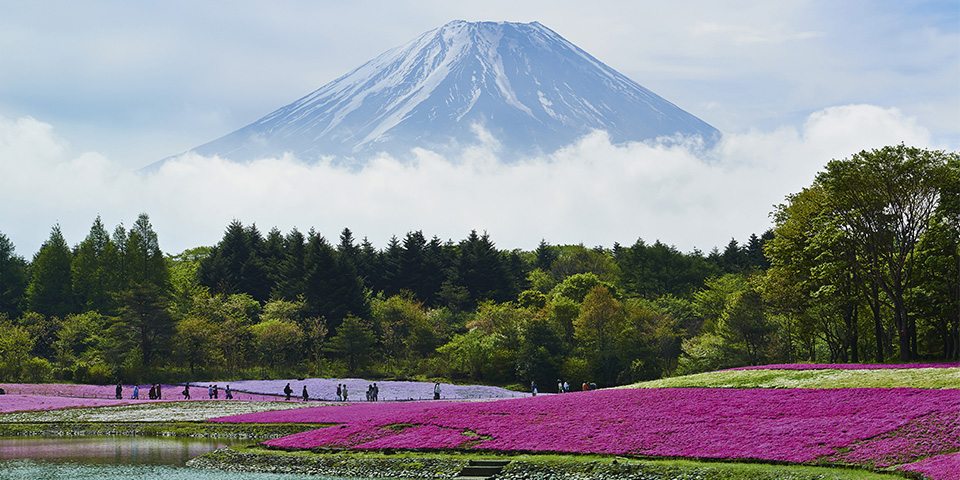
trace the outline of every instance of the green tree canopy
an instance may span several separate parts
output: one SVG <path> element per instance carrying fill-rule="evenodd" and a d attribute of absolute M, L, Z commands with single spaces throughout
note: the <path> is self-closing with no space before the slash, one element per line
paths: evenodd
<path fill-rule="evenodd" d="M 876 283 L 891 303 L 898 337 L 901 361 L 915 358 L 916 325 L 908 310 L 907 292 L 915 285 L 915 248 L 929 227 L 940 200 L 943 188 L 955 174 L 951 170 L 950 163 L 958 155 L 899 145 L 857 153 L 848 159 L 831 161 L 815 181 L 824 187 L 829 201 L 829 213 L 837 219 L 840 228 L 865 257 L 863 261 L 857 263 L 866 276 Z"/>

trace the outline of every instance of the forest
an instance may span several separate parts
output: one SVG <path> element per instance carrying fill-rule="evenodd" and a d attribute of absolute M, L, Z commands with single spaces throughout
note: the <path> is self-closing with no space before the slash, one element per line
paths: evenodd
<path fill-rule="evenodd" d="M 71 247 L 57 225 L 30 261 L 18 255 L 10 239 L 0 231 L 0 381 L 60 381 L 97 384 L 228 379 L 356 376 L 396 379 L 442 379 L 521 387 L 535 380 L 545 392 L 559 380 L 608 386 L 738 366 L 795 362 L 891 362 L 960 360 L 960 154 L 912 147 L 900 144 L 831 160 L 808 186 L 771 209 L 772 228 L 707 252 L 682 252 L 659 241 L 608 246 L 552 245 L 545 238 L 534 251 L 500 250 L 488 234 L 471 231 L 461 241 L 443 240 L 416 230 L 394 238 L 381 250 L 345 227 L 335 239 L 314 231 L 262 231 L 254 224 L 232 221 L 217 244 L 165 255 L 146 212 L 127 229 L 122 224 L 109 231 L 100 218 L 94 219 L 87 237 Z"/>

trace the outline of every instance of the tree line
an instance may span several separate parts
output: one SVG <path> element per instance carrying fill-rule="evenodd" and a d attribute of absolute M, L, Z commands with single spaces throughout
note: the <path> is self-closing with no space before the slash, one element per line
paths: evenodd
<path fill-rule="evenodd" d="M 457 243 L 413 231 L 379 249 L 345 228 L 333 244 L 317 231 L 262 232 L 255 226 L 231 221 L 218 244 L 164 256 L 146 213 L 127 231 L 121 224 L 110 235 L 98 216 L 85 239 L 71 248 L 57 226 L 30 262 L 16 255 L 10 240 L 0 232 L 0 380 L 110 382 L 355 374 L 394 378 L 442 378 L 504 384 L 551 384 L 561 378 L 573 383 L 622 384 L 676 374 L 771 362 L 818 361 L 843 362 L 960 358 L 960 163 L 957 154 L 899 146 L 864 152 L 828 164 L 811 185 L 774 208 L 774 228 L 741 244 L 734 239 L 722 250 L 682 252 L 658 241 L 599 247 L 542 243 L 534 251 L 500 250 L 486 233 L 471 232 Z"/>

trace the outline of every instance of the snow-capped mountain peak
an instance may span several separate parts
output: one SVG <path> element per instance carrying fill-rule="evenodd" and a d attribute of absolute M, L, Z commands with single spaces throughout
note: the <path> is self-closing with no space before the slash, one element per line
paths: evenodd
<path fill-rule="evenodd" d="M 495 138 L 506 161 L 537 153 L 550 153 L 597 129 L 607 131 L 614 142 L 641 141 L 678 135 L 699 136 L 709 143 L 720 135 L 716 129 L 625 77 L 538 22 L 526 23 L 453 21 L 384 53 L 313 92 L 243 128 L 192 150 L 203 155 L 215 155 L 240 161 L 292 153 L 305 162 L 333 156 L 341 161 L 360 162 L 383 151 L 402 159 L 410 154 L 411 148 L 420 147 L 446 154 L 477 142 L 477 126 Z"/>

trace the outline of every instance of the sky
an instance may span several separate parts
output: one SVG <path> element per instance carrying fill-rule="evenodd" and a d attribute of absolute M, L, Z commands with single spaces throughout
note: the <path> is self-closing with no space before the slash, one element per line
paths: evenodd
<path fill-rule="evenodd" d="M 459 242 L 472 230 L 487 232 L 499 248 L 533 250 L 539 242 L 601 246 L 659 240 L 686 252 L 721 247 L 771 228 L 770 212 L 789 195 L 809 185 L 827 162 L 864 150 L 898 143 L 954 151 L 960 149 L 960 1 L 747 1 L 680 0 L 671 3 L 642 1 L 323 1 L 55 1 L 17 2 L 0 0 L 0 229 L 29 260 L 58 224 L 71 245 L 83 240 L 98 214 L 109 230 L 147 212 L 166 253 L 217 243 L 232 219 L 267 230 L 316 229 L 334 243 L 345 226 L 382 249 L 392 236 L 420 230 L 426 235 Z M 606 64 L 724 132 L 723 142 L 709 155 L 653 144 L 612 145 L 602 132 L 576 140 L 558 152 L 517 164 L 499 163 L 495 144 L 474 146 L 448 159 L 423 150 L 412 164 L 381 156 L 361 171 L 347 171 L 328 165 L 306 165 L 293 158 L 266 159 L 245 164 L 187 155 L 146 176 L 136 170 L 234 131 L 326 84 L 381 53 L 458 18 L 470 21 L 539 21 Z"/>

